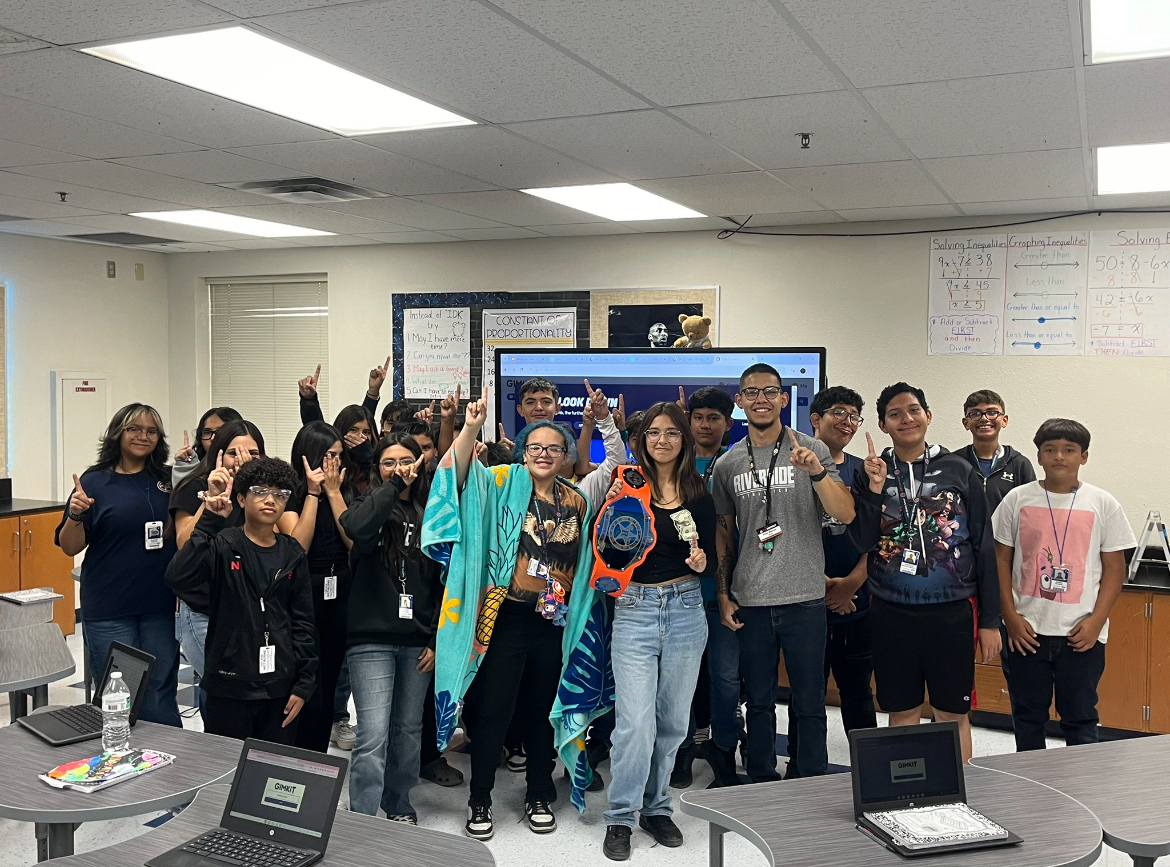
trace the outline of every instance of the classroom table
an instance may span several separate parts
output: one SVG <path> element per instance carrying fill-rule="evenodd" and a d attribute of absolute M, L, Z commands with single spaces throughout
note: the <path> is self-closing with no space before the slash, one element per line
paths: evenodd
<path fill-rule="evenodd" d="M 4 784 L 0 789 L 0 817 L 34 823 L 39 862 L 72 854 L 75 828 L 81 823 L 147 814 L 190 803 L 201 788 L 217 782 L 231 781 L 243 742 L 223 737 L 140 721 L 132 729 L 131 744 L 176 755 L 174 764 L 91 794 L 53 788 L 39 779 L 39 775 L 58 765 L 101 753 L 101 738 L 55 748 L 16 723 L 0 728 L 0 765 L 4 770 Z"/>
<path fill-rule="evenodd" d="M 402 824 L 339 809 L 321 867 L 367 867 L 371 865 L 400 864 L 412 867 L 494 867 L 495 862 L 488 848 L 481 842 L 459 836 Z M 63 859 L 54 867 L 134 867 L 218 825 L 231 787 L 216 784 L 202 790 L 194 802 L 177 816 L 159 827 L 137 837 L 110 847 L 91 851 Z"/>
<path fill-rule="evenodd" d="M 1016 846 L 974 850 L 960 854 L 922 855 L 908 860 L 876 843 L 855 828 L 850 775 L 844 774 L 688 792 L 681 796 L 681 811 L 710 822 L 709 867 L 723 867 L 723 836 L 731 830 L 751 841 L 773 864 L 788 867 L 888 867 L 908 863 L 923 867 L 1089 867 L 1103 850 L 1099 823 L 1087 808 L 1063 794 L 1026 779 L 982 768 L 968 768 L 965 775 L 968 803 L 1025 840 Z"/>
<path fill-rule="evenodd" d="M 1013 774 L 1053 788 L 1076 800 L 1093 813 L 1103 829 L 1104 842 L 1112 848 L 1130 855 L 1136 867 L 1151 867 L 1158 857 L 1170 854 L 1170 812 L 1165 795 L 1170 774 L 1170 736 L 1136 738 L 1089 745 L 974 758 L 973 765 Z"/>
<path fill-rule="evenodd" d="M 34 710 L 48 703 L 47 684 L 72 675 L 77 668 L 60 629 L 54 622 L 41 622 L 14 628 L 0 629 L 0 693 L 7 692 L 9 696 L 11 723 L 28 712 L 27 698 L 31 697 Z"/>

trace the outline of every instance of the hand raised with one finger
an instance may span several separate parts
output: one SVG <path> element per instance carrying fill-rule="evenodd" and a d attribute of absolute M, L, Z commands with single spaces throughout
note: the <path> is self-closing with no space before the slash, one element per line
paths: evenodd
<path fill-rule="evenodd" d="M 887 467 L 885 461 L 876 453 L 871 434 L 867 431 L 866 436 L 868 448 L 868 454 L 864 463 L 864 467 L 870 482 L 870 490 L 874 493 L 881 493 L 884 488 L 887 476 Z"/>
<path fill-rule="evenodd" d="M 789 428 L 791 447 L 790 461 L 793 467 L 809 475 L 819 474 L 824 468 L 813 450 L 800 445 L 793 428 Z"/>
<path fill-rule="evenodd" d="M 322 365 L 318 364 L 314 374 L 302 378 L 298 383 L 299 396 L 305 399 L 309 399 L 313 397 L 317 394 L 317 387 Z"/>

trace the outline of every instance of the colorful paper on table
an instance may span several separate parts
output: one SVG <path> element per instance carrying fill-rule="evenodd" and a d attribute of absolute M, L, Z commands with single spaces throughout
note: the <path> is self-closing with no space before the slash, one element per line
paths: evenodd
<path fill-rule="evenodd" d="M 175 760 L 175 756 L 147 749 L 132 749 L 125 751 L 109 752 L 60 765 L 39 776 L 43 781 L 57 788 L 66 788 L 84 792 L 93 792 L 169 764 Z"/>

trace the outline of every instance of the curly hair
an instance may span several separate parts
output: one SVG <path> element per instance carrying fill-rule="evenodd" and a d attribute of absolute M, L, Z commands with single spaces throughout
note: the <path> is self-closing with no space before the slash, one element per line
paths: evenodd
<path fill-rule="evenodd" d="M 563 438 L 566 451 L 565 458 L 570 462 L 575 464 L 578 456 L 576 443 L 573 437 L 566 432 L 566 427 L 559 423 L 547 420 L 540 420 L 525 426 L 517 435 L 513 451 L 513 462 L 523 464 L 526 446 L 529 438 L 534 431 L 543 428 L 548 428 L 554 430 Z"/>
<path fill-rule="evenodd" d="M 256 485 L 291 491 L 296 489 L 298 478 L 290 464 L 282 460 L 268 457 L 259 457 L 251 460 L 244 464 L 235 475 L 232 493 L 233 498 L 246 495 L 250 488 Z"/>

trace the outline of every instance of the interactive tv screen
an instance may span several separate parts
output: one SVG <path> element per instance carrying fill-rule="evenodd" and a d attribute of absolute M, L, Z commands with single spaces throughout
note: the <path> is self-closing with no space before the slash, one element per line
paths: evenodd
<path fill-rule="evenodd" d="M 625 349 L 562 350 L 496 350 L 496 414 L 509 438 L 513 438 L 524 423 L 517 411 L 520 388 L 526 380 L 539 377 L 555 382 L 560 392 L 561 411 L 557 418 L 579 431 L 586 399 L 585 379 L 605 392 L 611 408 L 616 407 L 619 395 L 623 395 L 627 415 L 661 401 L 677 401 L 680 384 L 688 396 L 703 386 L 717 386 L 735 397 L 741 372 L 751 365 L 762 362 L 772 365 L 780 372 L 782 384 L 790 399 L 781 421 L 811 435 L 809 410 L 813 396 L 827 384 L 825 369 L 825 348 L 718 348 L 707 351 L 684 351 Z M 736 407 L 729 441 L 734 443 L 746 435 L 747 425 L 744 413 Z M 599 433 L 595 433 L 590 455 L 596 464 L 605 457 Z"/>

